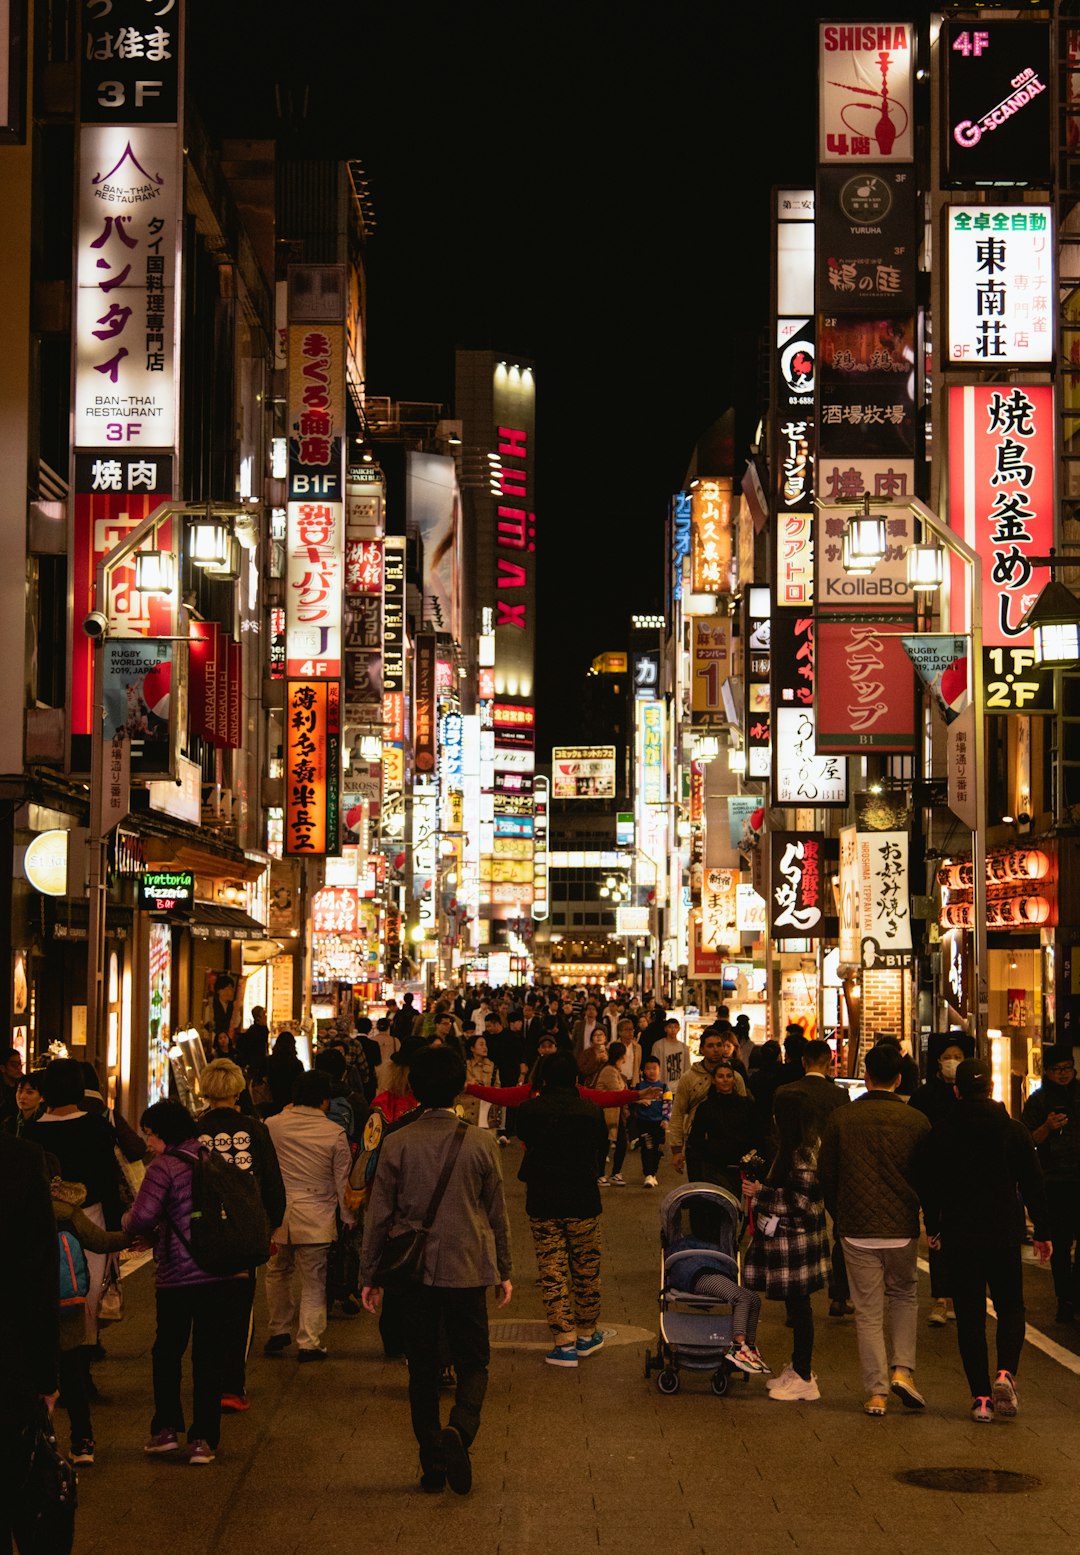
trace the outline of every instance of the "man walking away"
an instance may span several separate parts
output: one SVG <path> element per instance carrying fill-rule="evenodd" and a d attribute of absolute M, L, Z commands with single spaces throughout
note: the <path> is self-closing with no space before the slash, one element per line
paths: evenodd
<path fill-rule="evenodd" d="M 958 1345 L 972 1396 L 971 1418 L 977 1423 L 990 1423 L 995 1416 L 1009 1418 L 1017 1414 L 1015 1379 L 1025 1335 L 1025 1319 L 1021 1251 L 1025 1228 L 1021 1198 L 1033 1220 L 1035 1253 L 1044 1264 L 1052 1254 L 1047 1234 L 1046 1197 L 1035 1147 L 1022 1122 L 1010 1118 L 1003 1105 L 991 1100 L 991 1078 L 987 1066 L 978 1060 L 963 1060 L 955 1073 L 956 1106 L 939 1122 L 919 1154 L 921 1191 L 928 1242 L 942 1249 L 956 1316 Z M 986 1339 L 986 1296 L 988 1286 L 996 1317 L 997 1373 L 991 1386 Z"/>
<path fill-rule="evenodd" d="M 829 1117 L 835 1109 L 849 1102 L 847 1091 L 832 1079 L 833 1052 L 828 1042 L 822 1039 L 813 1039 L 802 1050 L 803 1077 L 776 1088 L 776 1097 L 781 1091 L 797 1093 L 805 1099 L 812 1125 L 820 1138 L 823 1134 Z M 842 1247 L 834 1227 L 829 1278 L 829 1316 L 842 1317 L 853 1312 Z"/>
<path fill-rule="evenodd" d="M 447 1482 L 454 1493 L 467 1494 L 473 1481 L 469 1450 L 478 1431 L 490 1360 L 486 1289 L 498 1286 L 497 1306 L 505 1306 L 512 1296 L 510 1234 L 498 1153 L 489 1131 L 459 1124 L 453 1102 L 465 1086 L 465 1064 L 451 1048 L 435 1047 L 418 1051 L 411 1067 L 411 1088 L 425 1111 L 416 1121 L 385 1139 L 369 1193 L 361 1258 L 362 1302 L 367 1311 L 377 1313 L 382 1293 L 376 1282 L 377 1267 L 389 1238 L 423 1226 L 451 1149 L 459 1150 L 425 1243 L 421 1278 L 398 1295 L 402 1311 L 412 1425 L 420 1449 L 422 1490 L 438 1494 Z M 447 1427 L 440 1427 L 441 1331 L 456 1373 L 456 1392 Z M 454 1136 L 462 1125 L 466 1129 L 458 1147 Z"/>
<path fill-rule="evenodd" d="M 329 1248 L 337 1236 L 336 1209 L 347 1226 L 354 1223 L 346 1198 L 352 1158 L 345 1132 L 327 1116 L 331 1093 L 331 1078 L 320 1070 L 299 1075 L 293 1090 L 294 1104 L 267 1121 L 286 1191 L 285 1220 L 273 1231 L 274 1252 L 267 1267 L 266 1292 L 269 1315 L 269 1336 L 263 1352 L 273 1356 L 292 1344 L 291 1330 L 297 1319 L 297 1301 L 292 1287 L 294 1268 L 299 1268 L 301 1283 L 297 1337 L 299 1362 L 326 1360 L 327 1352 L 321 1343 L 326 1325 L 326 1277 Z"/>
<path fill-rule="evenodd" d="M 1038 1149 L 1047 1198 L 1049 1236 L 1053 1244 L 1051 1267 L 1057 1305 L 1056 1322 L 1072 1324 L 1080 1307 L 1080 1083 L 1077 1079 L 1072 1046 L 1062 1044 L 1043 1049 L 1043 1083 L 1031 1093 L 1022 1111 L 1022 1119 Z"/>
<path fill-rule="evenodd" d="M 868 1050 L 865 1060 L 867 1091 L 856 1101 L 833 1112 L 825 1128 L 819 1162 L 819 1174 L 826 1204 L 842 1244 L 855 1315 L 858 1349 L 866 1396 L 863 1408 L 867 1415 L 884 1416 L 889 1388 L 907 1408 L 923 1409 L 925 1401 L 914 1385 L 917 1324 L 917 1258 L 920 1204 L 915 1186 L 917 1147 L 931 1130 L 927 1118 L 904 1104 L 896 1094 L 901 1077 L 901 1054 L 889 1044 Z M 888 1365 L 884 1328 L 887 1305 L 893 1361 Z"/>

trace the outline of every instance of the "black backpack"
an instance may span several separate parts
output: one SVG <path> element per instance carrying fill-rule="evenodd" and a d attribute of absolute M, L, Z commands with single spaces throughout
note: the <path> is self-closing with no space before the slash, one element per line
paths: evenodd
<path fill-rule="evenodd" d="M 257 1179 L 252 1171 L 239 1168 L 214 1150 L 201 1149 L 195 1159 L 187 1152 L 172 1150 L 168 1152 L 192 1169 L 192 1210 L 189 1240 L 175 1224 L 170 1223 L 194 1261 L 207 1273 L 221 1277 L 233 1276 L 267 1262 L 270 1255 L 270 1230 Z"/>

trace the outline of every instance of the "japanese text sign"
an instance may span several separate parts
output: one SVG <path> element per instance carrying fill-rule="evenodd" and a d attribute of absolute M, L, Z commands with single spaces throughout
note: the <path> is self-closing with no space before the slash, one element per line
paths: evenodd
<path fill-rule="evenodd" d="M 285 813 L 284 852 L 286 856 L 318 856 L 338 853 L 340 757 L 339 688 L 338 683 L 311 679 L 287 681 L 285 703 Z"/>
<path fill-rule="evenodd" d="M 861 960 L 863 967 L 897 965 L 907 958 L 912 948 L 908 875 L 908 833 L 900 831 L 857 833 L 857 865 Z"/>
<path fill-rule="evenodd" d="M 770 932 L 773 938 L 820 937 L 822 932 L 824 883 L 824 838 L 822 833 L 798 833 L 779 831 L 771 834 Z"/>
<path fill-rule="evenodd" d="M 983 182 L 1047 185 L 1052 165 L 1050 70 L 1050 27 L 1047 21 L 989 21 L 981 15 L 977 22 L 945 21 L 939 48 L 945 71 L 946 103 L 943 145 L 947 181 L 969 189 Z"/>
<path fill-rule="evenodd" d="M 980 368 L 1050 362 L 1054 353 L 1053 231 L 1050 206 L 1018 205 L 1014 206 L 955 206 L 948 208 L 948 302 L 946 352 L 949 364 Z"/>
<path fill-rule="evenodd" d="M 179 136 L 176 127 L 106 125 L 83 127 L 79 143 L 73 442 L 78 447 L 173 448 L 177 433 L 177 404 L 175 380 L 176 302 L 176 262 L 180 205 Z"/>
<path fill-rule="evenodd" d="M 730 478 L 701 478 L 693 488 L 691 494 L 691 543 L 692 589 L 694 593 L 713 594 L 731 592 L 731 570 L 733 555 L 731 523 L 732 485 Z"/>
<path fill-rule="evenodd" d="M 903 635 L 911 623 L 818 618 L 816 623 L 815 654 L 817 750 L 856 753 L 867 750 L 907 754 L 915 748 L 916 716 L 913 667 L 903 645 Z"/>
<path fill-rule="evenodd" d="M 777 707 L 774 711 L 774 758 L 776 766 L 775 802 L 782 805 L 813 806 L 843 804 L 847 803 L 847 761 L 842 757 L 830 754 L 818 755 L 815 716 L 812 708 Z"/>

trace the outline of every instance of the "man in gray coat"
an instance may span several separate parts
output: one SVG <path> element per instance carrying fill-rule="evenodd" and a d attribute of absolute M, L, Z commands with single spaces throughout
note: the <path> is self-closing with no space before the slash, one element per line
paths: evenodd
<path fill-rule="evenodd" d="M 437 1494 L 447 1482 L 458 1495 L 471 1489 L 472 1476 L 469 1449 L 479 1427 L 490 1359 L 487 1288 L 498 1287 L 497 1306 L 505 1306 L 512 1296 L 510 1234 L 498 1151 L 490 1132 L 469 1125 L 425 1244 L 422 1275 L 399 1295 L 409 1372 L 409 1394 L 413 1429 L 420 1448 L 422 1489 Z M 383 1143 L 367 1202 L 361 1263 L 362 1303 L 369 1312 L 377 1313 L 382 1293 L 375 1282 L 378 1264 L 388 1238 L 422 1227 L 459 1125 L 452 1103 L 465 1086 L 465 1063 L 453 1048 L 424 1048 L 414 1056 L 410 1071 L 411 1089 L 425 1111 L 409 1126 L 389 1135 Z M 455 1399 L 446 1428 L 440 1419 L 440 1329 L 444 1334 L 457 1379 Z"/>

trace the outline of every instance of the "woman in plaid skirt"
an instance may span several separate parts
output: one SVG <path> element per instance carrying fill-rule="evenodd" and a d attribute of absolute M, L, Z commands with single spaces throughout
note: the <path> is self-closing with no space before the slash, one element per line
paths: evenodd
<path fill-rule="evenodd" d="M 744 1261 L 743 1284 L 750 1289 L 764 1291 L 768 1298 L 784 1300 L 793 1335 L 792 1362 L 767 1384 L 772 1398 L 787 1401 L 811 1401 L 821 1397 L 811 1365 L 814 1333 L 811 1294 L 827 1284 L 828 1248 L 823 1198 L 815 1167 L 820 1140 L 805 1100 L 798 1092 L 776 1092 L 774 1118 L 779 1143 L 775 1159 L 754 1203 L 754 1233 Z"/>

